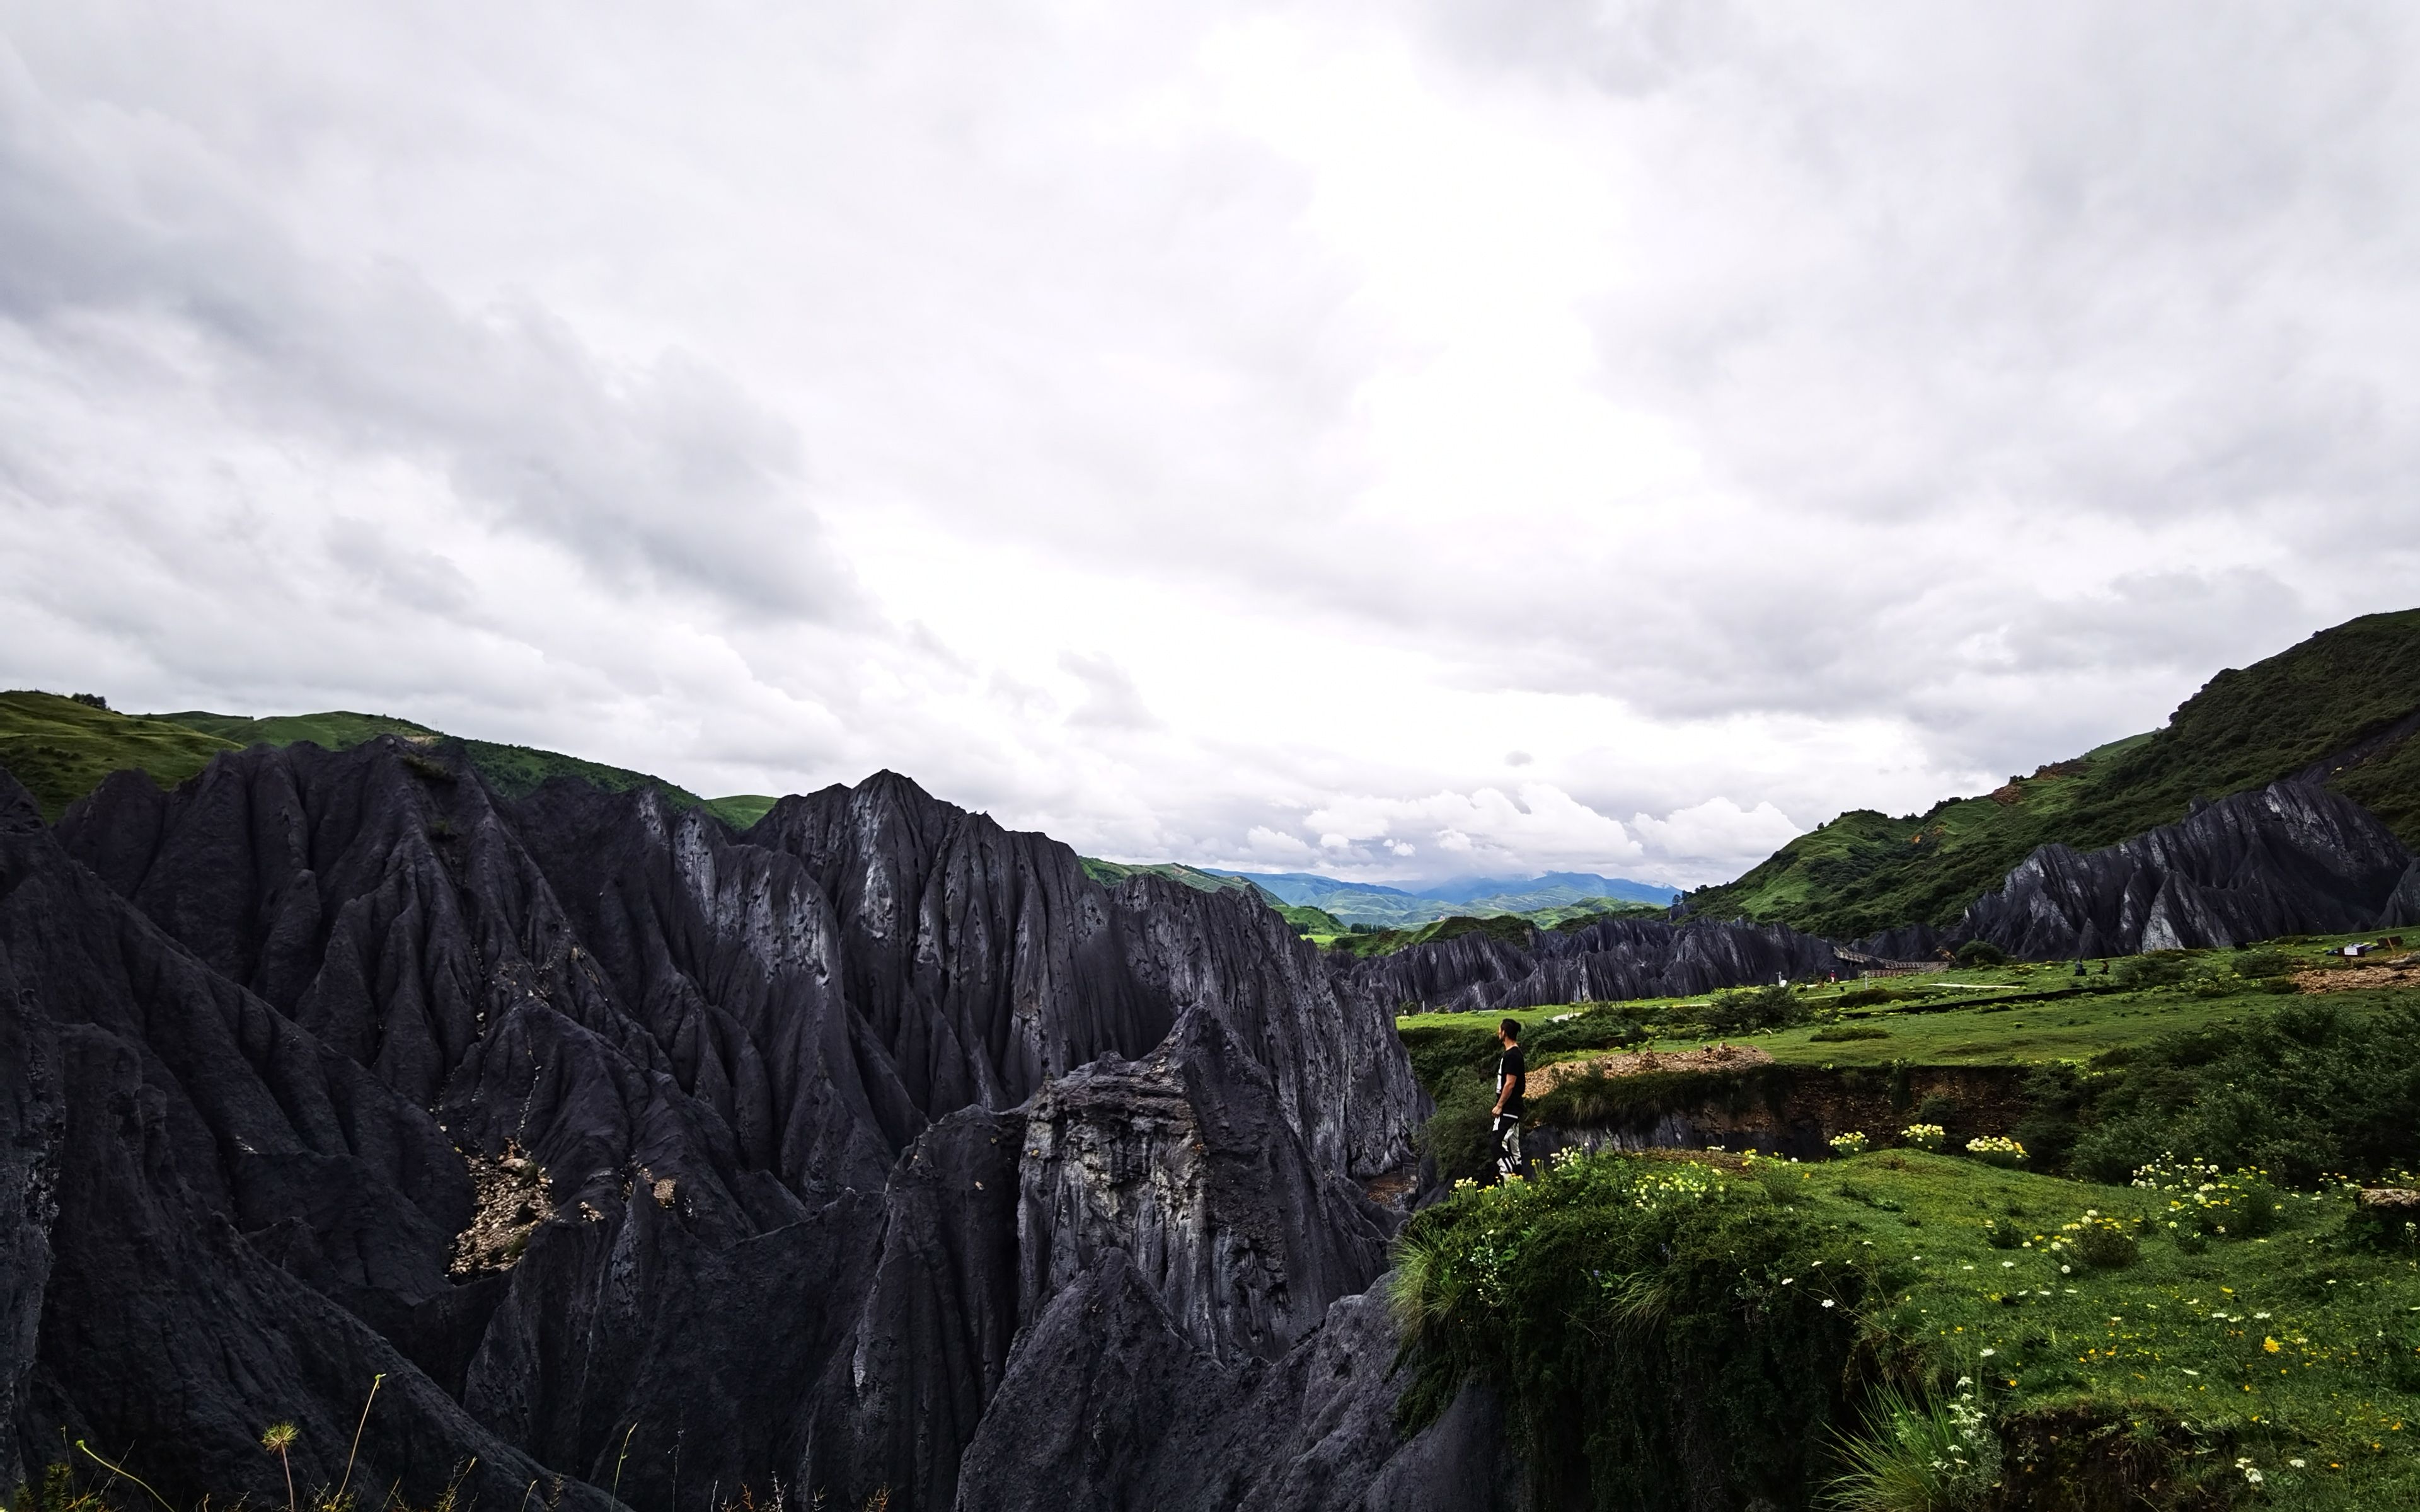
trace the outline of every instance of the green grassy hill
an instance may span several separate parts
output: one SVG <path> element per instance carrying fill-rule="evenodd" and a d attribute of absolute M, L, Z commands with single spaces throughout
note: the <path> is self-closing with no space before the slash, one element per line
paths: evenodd
<path fill-rule="evenodd" d="M 401 718 L 346 711 L 257 718 L 194 710 L 147 717 L 121 714 L 50 693 L 18 690 L 0 695 L 0 763 L 27 786 L 52 821 L 113 771 L 141 770 L 164 786 L 173 786 L 198 773 L 215 754 L 262 743 L 279 746 L 307 741 L 339 750 L 387 733 L 427 745 L 452 738 L 440 732 Z M 741 830 L 753 824 L 776 800 L 757 795 L 708 800 L 654 776 L 541 749 L 476 740 L 461 740 L 465 754 L 489 785 L 507 796 L 523 796 L 552 777 L 567 775 L 614 793 L 653 785 L 685 807 L 702 807 Z"/>
<path fill-rule="evenodd" d="M 444 738 L 442 732 L 397 717 L 342 711 L 257 718 L 199 711 L 184 711 L 147 717 L 200 730 L 243 747 L 260 743 L 281 746 L 308 741 L 331 749 L 343 749 L 391 733 L 421 744 L 432 743 Z"/>
<path fill-rule="evenodd" d="M 48 820 L 55 821 L 69 805 L 116 770 L 143 770 L 165 785 L 173 785 L 199 772 L 219 752 L 240 748 L 236 742 L 170 720 L 124 716 L 43 691 L 20 690 L 0 693 L 0 763 L 32 794 Z"/>
<path fill-rule="evenodd" d="M 1732 883 L 1699 889 L 1686 899 L 1692 912 L 1718 919 L 1740 916 L 1845 938 L 1908 922 L 1948 923 L 2040 844 L 2057 841 L 2088 850 L 2181 818 L 2195 798 L 2214 798 L 2307 771 L 2377 813 L 2408 845 L 2420 851 L 2420 609 L 2357 618 L 2245 670 L 2225 670 L 2178 709 L 2165 728 L 2040 768 L 1987 795 L 1944 801 L 1924 814 L 1898 819 L 1867 810 L 1849 812 L 1799 838 Z"/>
<path fill-rule="evenodd" d="M 1138 864 L 1119 863 L 1093 857 L 1078 857 L 1081 865 L 1089 876 L 1108 887 L 1132 875 L 1146 874 L 1161 876 L 1202 891 L 1246 891 L 1276 905 L 1277 898 L 1241 877 L 1209 872 L 1179 863 Z"/>

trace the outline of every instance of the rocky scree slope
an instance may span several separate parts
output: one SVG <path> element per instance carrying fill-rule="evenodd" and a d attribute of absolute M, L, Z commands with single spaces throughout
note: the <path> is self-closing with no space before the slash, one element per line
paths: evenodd
<path fill-rule="evenodd" d="M 613 795 L 565 781 L 506 802 L 460 758 L 382 738 L 339 753 L 306 745 L 225 754 L 172 794 L 121 774 L 47 827 L 21 788 L 0 779 L 0 1173 L 26 1218 L 0 1232 L 0 1408 L 15 1436 L 0 1483 L 35 1475 L 77 1438 L 116 1450 L 174 1502 L 280 1494 L 261 1427 L 297 1421 L 296 1480 L 333 1484 L 371 1379 L 383 1374 L 354 1477 L 423 1500 L 475 1457 L 465 1491 L 498 1505 L 565 1476 L 564 1503 L 675 1508 L 752 1487 L 852 1506 L 882 1489 L 894 1508 L 1122 1505 L 1139 1484 L 1205 1488 L 1191 1504 L 1356 1505 L 1418 1463 L 1435 1486 L 1504 1487 L 1483 1400 L 1400 1444 L 1374 1283 L 1398 1218 L 1359 1183 L 1404 1165 L 1424 1103 L 1386 1013 L 1334 992 L 1314 951 L 1255 903 L 1143 877 L 1104 889 L 1064 847 L 938 802 L 895 775 L 783 801 L 743 837 L 648 790 Z M 1150 1399 L 1193 1404 L 1185 1433 L 1116 1407 Z M 535 1183 L 544 1198 L 483 1215 L 479 1204 Z"/>

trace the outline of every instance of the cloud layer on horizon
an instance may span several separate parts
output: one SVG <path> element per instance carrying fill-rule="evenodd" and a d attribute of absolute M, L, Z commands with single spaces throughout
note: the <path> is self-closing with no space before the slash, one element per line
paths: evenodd
<path fill-rule="evenodd" d="M 469 734 L 564 748 L 717 792 L 799 790 L 884 768 L 1094 854 L 1393 877 L 1580 869 L 1691 884 L 1729 875 L 1844 807 L 1909 810 L 2153 724 L 2203 680 L 2353 614 L 2420 602 L 2409 479 L 2420 473 L 2420 190 L 2404 165 L 2420 122 L 2420 25 L 2357 6 L 1870 7 L 1848 17 L 1743 5 L 891 8 L 720 6 L 678 18 L 623 5 L 384 17 L 330 8 L 0 4 L 0 683 L 101 688 L 120 707 L 379 708 Z"/>

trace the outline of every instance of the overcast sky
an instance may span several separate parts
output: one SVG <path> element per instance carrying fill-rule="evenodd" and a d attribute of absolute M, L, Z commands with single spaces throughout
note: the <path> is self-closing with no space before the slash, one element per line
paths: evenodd
<path fill-rule="evenodd" d="M 371 710 L 647 769 L 706 793 L 802 791 L 883 768 L 1095 855 L 1384 877 L 1580 869 L 1688 885 L 1726 877 L 1844 808 L 1909 811 L 2157 723 L 2201 682 L 2359 612 L 2420 604 L 2420 12 L 2401 4 L 1763 5 L 964 3 L 246 6 L 0 0 L 0 685 L 101 691 L 121 710 Z"/>

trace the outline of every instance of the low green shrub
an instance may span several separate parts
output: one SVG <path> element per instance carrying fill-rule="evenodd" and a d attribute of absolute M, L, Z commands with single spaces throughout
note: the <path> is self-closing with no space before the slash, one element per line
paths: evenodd
<path fill-rule="evenodd" d="M 2398 1165 L 2420 1164 L 2420 1060 L 2410 1048 L 2420 1041 L 2420 1005 L 2408 1000 L 2367 1011 L 2352 1011 L 2318 998 L 2286 1005 L 2230 1025 L 2181 1031 L 2136 1048 L 2117 1074 L 2082 1078 L 2061 1111 L 2055 1098 L 2036 1103 L 2037 1111 L 2063 1119 L 2072 1131 L 2071 1170 L 2118 1185 L 2171 1150 L 2187 1150 L 2219 1169 L 2260 1168 L 2287 1186 L 2308 1189 L 2335 1172 L 2365 1177 Z M 2021 1136 L 2040 1155 L 2045 1131 L 2027 1125 Z M 2114 1057 L 2103 1057 L 2095 1068 L 2114 1068 Z"/>
<path fill-rule="evenodd" d="M 1493 1171 L 1497 1152 L 1493 1135 L 1494 1086 L 1491 1073 L 1460 1067 L 1445 1074 L 1435 1094 L 1435 1110 L 1415 1136 L 1419 1151 L 1433 1161 L 1439 1177 L 1448 1181 L 1486 1177 Z"/>
<path fill-rule="evenodd" d="M 1947 1092 L 1936 1091 L 1929 1094 L 1916 1104 L 1914 1121 L 1921 1124 L 1949 1126 L 1959 1121 L 1964 1111 L 1960 1100 Z"/>
<path fill-rule="evenodd" d="M 2118 963 L 2111 980 L 2121 990 L 2137 990 L 2180 983 L 2187 974 L 2184 961 L 2177 955 L 2161 953 L 2142 955 L 2127 958 Z"/>
<path fill-rule="evenodd" d="M 2296 962 L 2288 952 L 2271 947 L 2255 947 L 2239 950 L 2232 956 L 2229 965 L 2236 974 L 2248 979 L 2272 978 L 2288 975 L 2296 967 Z"/>
<path fill-rule="evenodd" d="M 1559 1159 L 1531 1182 L 1459 1192 L 1414 1217 L 1397 1246 L 1393 1297 L 1412 1381 L 1399 1402 L 1399 1425 L 1412 1430 L 1435 1419 L 1467 1381 L 1492 1388 L 1546 1505 L 1589 1500 L 1602 1506 L 1669 1506 L 1715 1493 L 1727 1504 L 1798 1504 L 1838 1434 L 1844 1373 L 1856 1335 L 1852 1315 L 1869 1284 L 1849 1242 L 1773 1196 L 1754 1174 L 1702 1164 L 1610 1155 Z M 1673 1411 L 1673 1381 L 1693 1381 L 1686 1414 Z"/>
<path fill-rule="evenodd" d="M 1878 1026 L 1838 1024 L 1819 1028 L 1808 1037 L 1812 1042 L 1839 1042 L 1878 1040 L 1891 1037 L 1887 1029 Z"/>
<path fill-rule="evenodd" d="M 1795 990 L 1782 983 L 1764 987 L 1733 989 L 1716 993 L 1699 1015 L 1707 1031 L 1720 1035 L 1740 1034 L 1797 1025 L 1807 1019 L 1809 1010 Z"/>
<path fill-rule="evenodd" d="M 2060 1234 L 2050 1242 L 2054 1253 L 2074 1252 L 2086 1264 L 2097 1269 L 2121 1269 L 2135 1264 L 2140 1252 L 2133 1225 L 2089 1209 L 2082 1218 L 2062 1226 Z"/>
<path fill-rule="evenodd" d="M 1490 1076 L 1501 1048 L 1495 1035 L 1496 1018 L 1474 1014 L 1466 1016 L 1470 1021 L 1416 1026 L 1399 1031 L 1409 1057 L 1416 1080 L 1435 1098 L 1442 1099 L 1446 1085 L 1458 1072 L 1474 1071 Z"/>
<path fill-rule="evenodd" d="M 1901 1133 L 1901 1142 L 1913 1148 L 1928 1151 L 1938 1152 L 1944 1146 L 1947 1139 L 1946 1130 L 1939 1124 L 1919 1122 L 1906 1127 Z"/>
<path fill-rule="evenodd" d="M 2226 1174 L 2214 1165 L 2186 1161 L 2165 1154 L 2136 1171 L 2132 1185 L 2166 1196 L 2171 1227 L 2193 1229 L 2204 1234 L 2238 1239 L 2256 1238 L 2270 1234 L 2277 1226 L 2282 1206 L 2278 1191 L 2267 1171 L 2247 1166 Z"/>
<path fill-rule="evenodd" d="M 1622 1049 L 1639 1042 L 1647 1037 L 1643 1024 L 1622 1009 L 1606 1006 L 1586 1010 L 1574 1018 L 1537 1026 L 1528 1031 L 1522 1041 L 1534 1066 L 1544 1057 L 1574 1052 Z"/>
<path fill-rule="evenodd" d="M 1990 942 L 1978 939 L 1970 939 L 1959 947 L 1955 953 L 1958 964 L 1967 967 L 1999 965 L 2007 963 L 2009 959 L 2007 952 Z"/>

